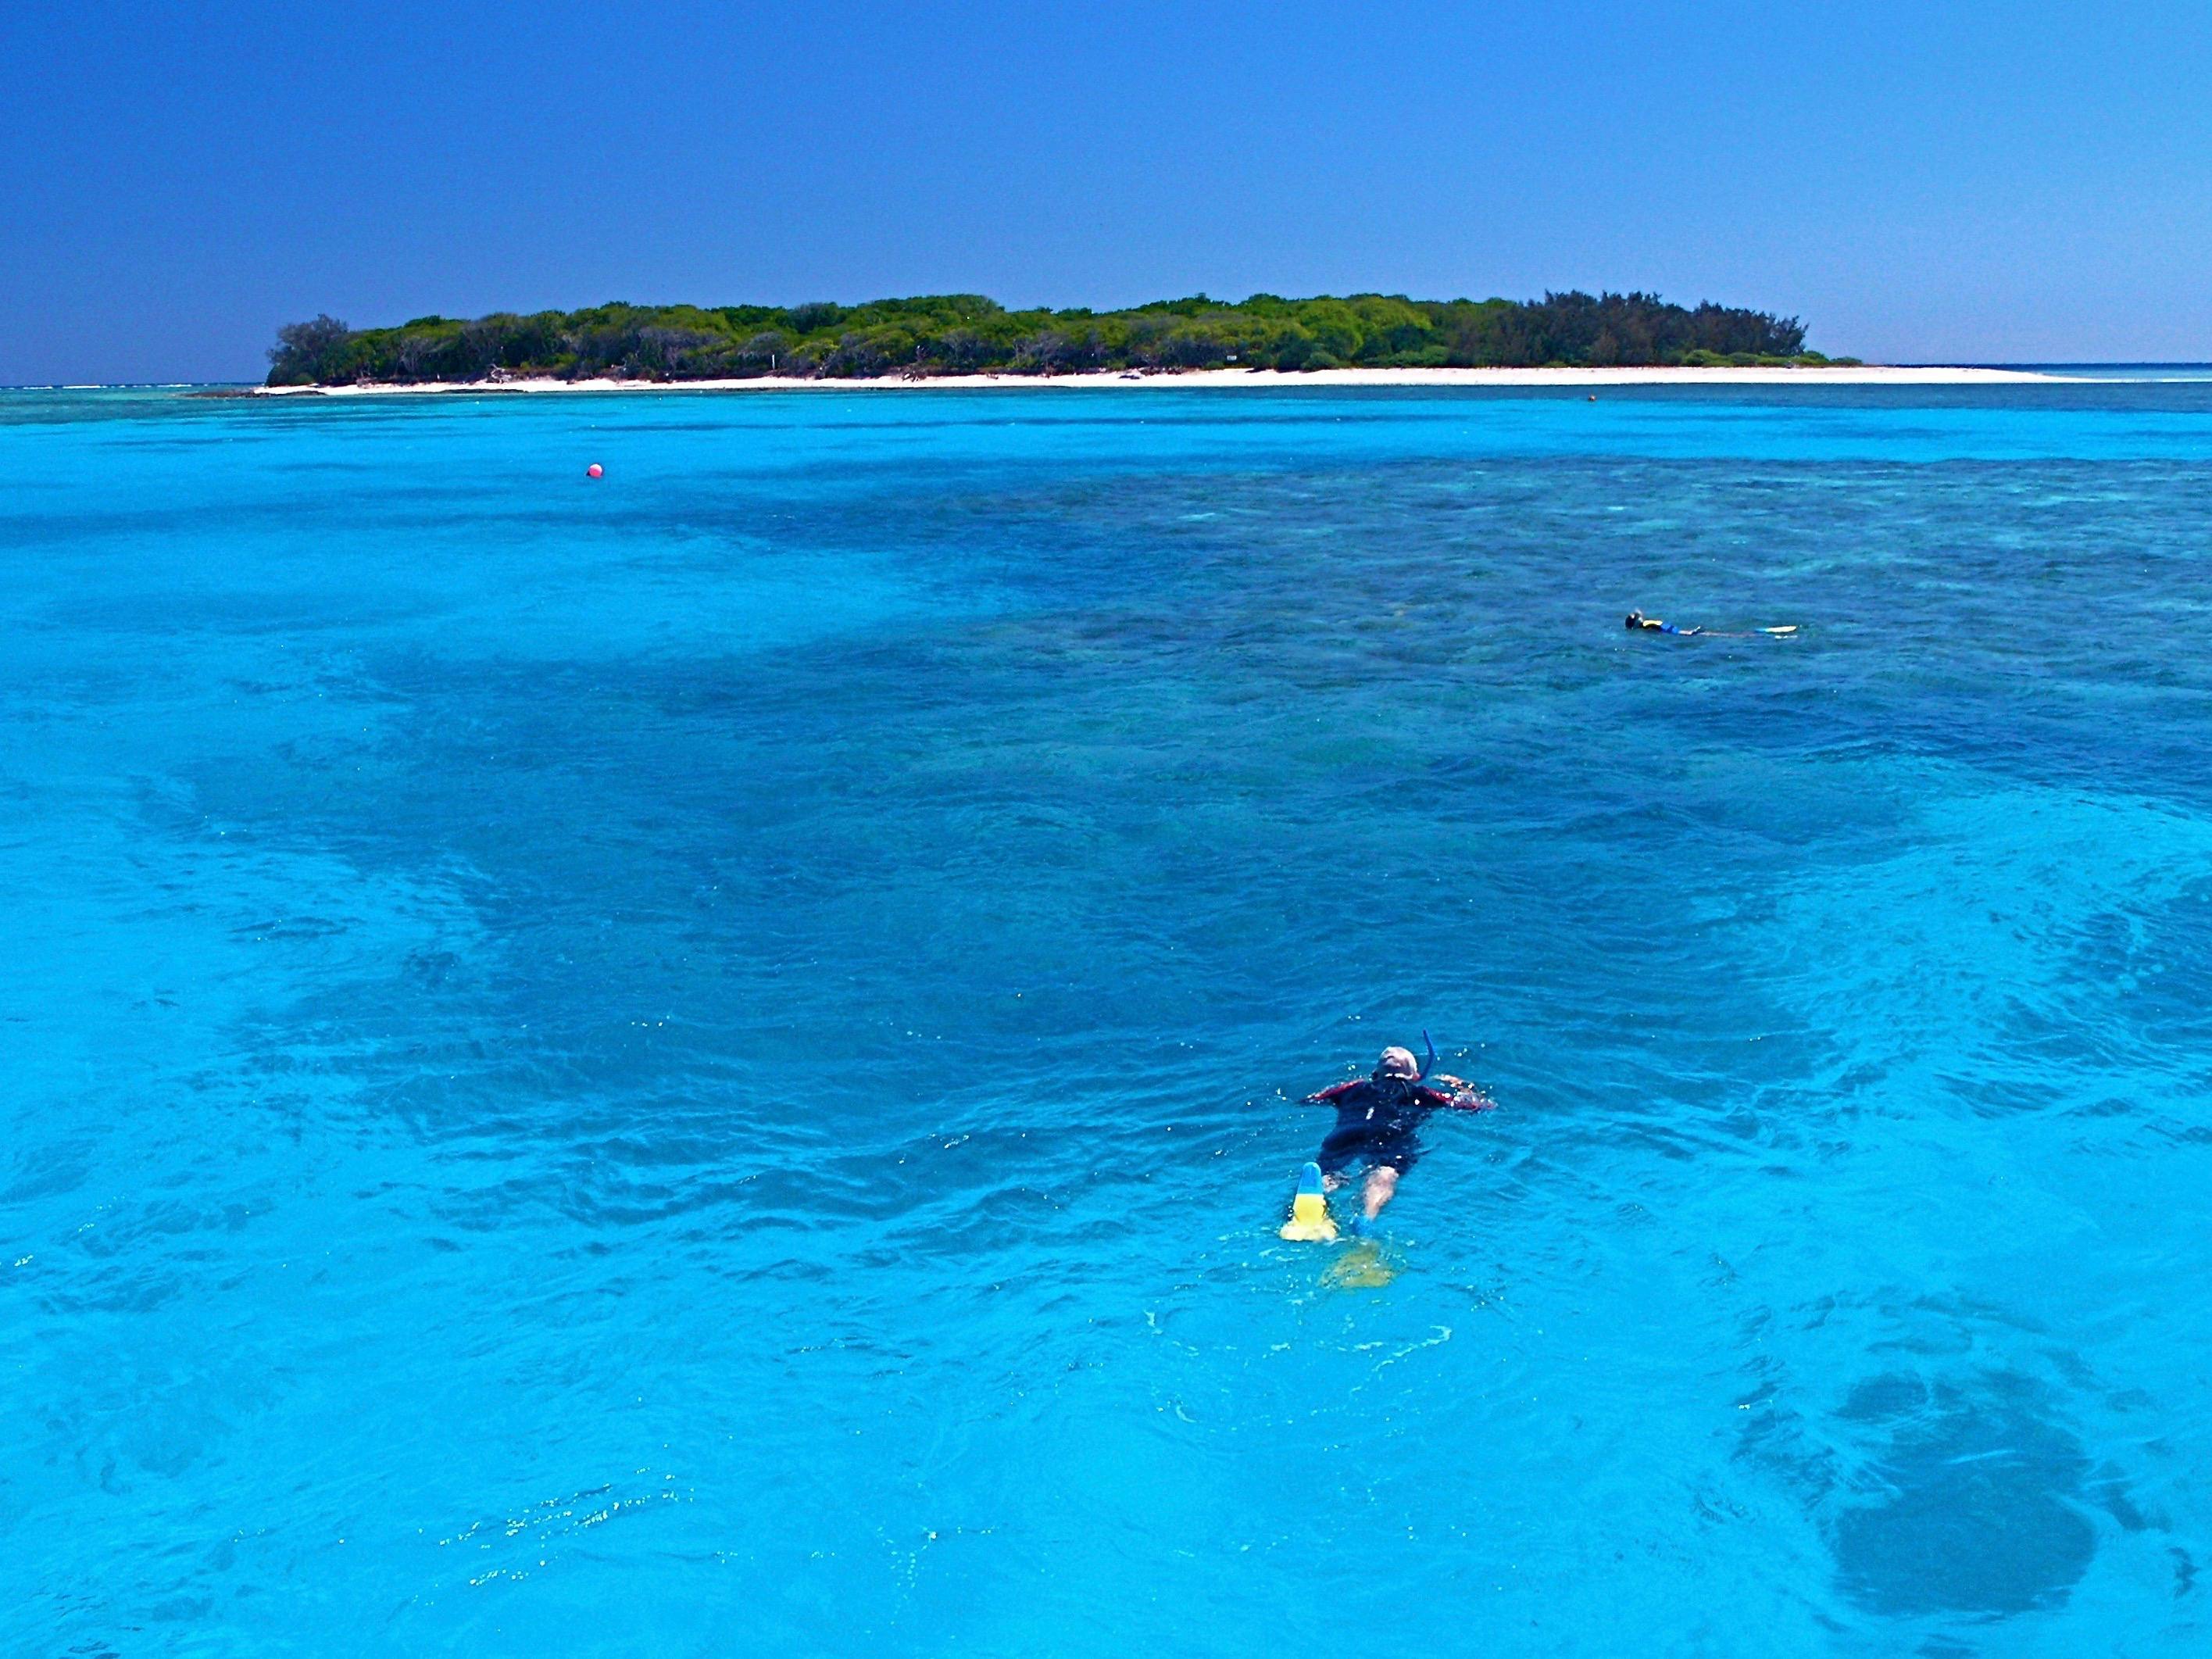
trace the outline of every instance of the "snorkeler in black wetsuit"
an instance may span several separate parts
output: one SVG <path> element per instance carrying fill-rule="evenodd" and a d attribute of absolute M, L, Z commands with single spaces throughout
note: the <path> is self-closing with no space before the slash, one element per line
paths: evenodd
<path fill-rule="evenodd" d="M 1686 638 L 1700 637 L 1751 638 L 1763 636 L 1787 638 L 1799 632 L 1797 624 L 1767 626 L 1747 631 L 1720 630 L 1695 626 L 1686 628 L 1647 617 L 1638 610 L 1632 610 L 1626 615 L 1626 626 L 1631 631 L 1652 631 Z"/>
<path fill-rule="evenodd" d="M 1441 1109 L 1474 1111 L 1490 1109 L 1496 1103 L 1460 1079 L 1439 1073 L 1435 1079 L 1445 1088 L 1424 1086 L 1425 1066 L 1404 1047 L 1386 1048 L 1369 1078 L 1346 1081 L 1305 1097 L 1308 1103 L 1329 1103 L 1337 1109 L 1337 1122 L 1324 1140 L 1317 1160 L 1329 1190 L 1341 1185 L 1353 1169 L 1364 1166 L 1366 1172 L 1363 1199 L 1364 1217 L 1370 1223 L 1395 1194 L 1395 1185 L 1421 1155 L 1418 1131 L 1431 1113 Z"/>

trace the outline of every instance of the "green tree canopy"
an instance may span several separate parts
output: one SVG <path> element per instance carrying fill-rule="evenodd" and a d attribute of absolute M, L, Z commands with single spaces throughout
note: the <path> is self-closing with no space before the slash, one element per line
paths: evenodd
<path fill-rule="evenodd" d="M 569 312 L 501 313 L 466 321 L 429 315 L 392 327 L 356 330 L 327 315 L 280 328 L 267 381 L 270 386 L 462 382 L 538 376 L 673 381 L 782 375 L 855 378 L 996 372 L 1048 374 L 1103 369 L 1168 370 L 1231 365 L 1291 370 L 1346 367 L 1623 365 L 1811 361 L 1798 319 L 1707 302 L 1689 309 L 1650 295 L 1568 292 L 1530 301 L 1434 301 L 1373 294 L 1293 300 L 1265 294 L 1230 303 L 1200 295 L 1108 313 L 1074 309 L 1011 312 L 982 295 L 928 295 L 848 306 L 825 301 L 791 306 L 641 306 L 617 302 Z"/>

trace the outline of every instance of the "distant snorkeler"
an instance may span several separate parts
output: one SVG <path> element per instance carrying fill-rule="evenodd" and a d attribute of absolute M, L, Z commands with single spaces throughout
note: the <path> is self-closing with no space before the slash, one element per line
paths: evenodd
<path fill-rule="evenodd" d="M 1436 1053 L 1424 1033 L 1428 1056 L 1425 1065 L 1404 1047 L 1387 1047 L 1370 1076 L 1341 1083 L 1305 1097 L 1305 1103 L 1328 1103 L 1337 1109 L 1337 1122 L 1322 1143 L 1317 1161 L 1326 1191 L 1339 1188 L 1358 1170 L 1364 1170 L 1363 1205 L 1364 1220 L 1371 1223 L 1394 1196 L 1399 1181 L 1420 1157 L 1419 1128 L 1437 1109 L 1476 1112 L 1492 1109 L 1496 1103 L 1458 1078 L 1438 1073 L 1433 1080 L 1443 1087 L 1424 1086 Z"/>
<path fill-rule="evenodd" d="M 1702 628 L 1693 627 L 1686 629 L 1656 618 L 1647 617 L 1638 610 L 1632 610 L 1627 615 L 1626 626 L 1632 631 L 1654 631 L 1687 637 L 1700 635 L 1705 631 Z"/>
<path fill-rule="evenodd" d="M 1626 616 L 1626 625 L 1630 631 L 1650 631 L 1685 637 L 1748 638 L 1759 636 L 1784 637 L 1794 635 L 1799 630 L 1797 624 L 1763 627 L 1750 630 L 1735 631 L 1710 629 L 1700 626 L 1682 627 L 1646 616 L 1639 610 L 1632 610 Z"/>

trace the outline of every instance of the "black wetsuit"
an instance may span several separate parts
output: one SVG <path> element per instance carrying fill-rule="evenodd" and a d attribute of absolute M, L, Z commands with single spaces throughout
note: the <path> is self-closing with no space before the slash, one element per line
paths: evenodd
<path fill-rule="evenodd" d="M 1417 1131 L 1434 1109 L 1462 1104 L 1458 1097 L 1403 1078 L 1369 1078 L 1349 1080 L 1308 1097 L 1312 1102 L 1330 1103 L 1337 1109 L 1338 1121 L 1323 1142 L 1317 1161 L 1325 1175 L 1339 1175 L 1352 1166 L 1389 1167 L 1404 1175 L 1421 1155 Z"/>

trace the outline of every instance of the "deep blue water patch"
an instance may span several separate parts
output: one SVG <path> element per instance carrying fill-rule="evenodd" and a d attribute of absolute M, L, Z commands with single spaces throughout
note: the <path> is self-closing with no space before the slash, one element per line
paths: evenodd
<path fill-rule="evenodd" d="M 0 968 L 0 1600 L 26 1652 L 1219 1653 L 1341 1616 L 1372 1654 L 2194 1653 L 2204 1640 L 2209 1026 L 2212 965 L 2212 385 L 1994 388 L 1196 394 L 1166 390 L 254 402 L 147 394 L 0 394 L 0 878 L 10 903 Z M 1503 1109 L 1437 1124 L 1385 1228 L 1382 1285 L 1273 1233 L 1322 1118 L 1292 1102 L 1425 1027 Z M 1795 638 L 1632 636 L 1627 608 L 1733 631 L 1794 622 Z"/>
<path fill-rule="evenodd" d="M 1864 1476 L 1876 1500 L 1847 1506 L 1834 1522 L 1834 1547 L 1849 1593 L 1877 1613 L 1908 1616 L 1954 1612 L 2005 1618 L 2058 1603 L 2087 1569 L 2096 1548 L 2096 1532 L 2084 1511 L 2087 1461 L 2079 1442 L 2053 1421 L 2031 1379 L 2000 1373 L 1930 1386 L 1910 1374 L 1887 1374 L 1857 1384 L 1838 1415 L 1887 1437 Z"/>

